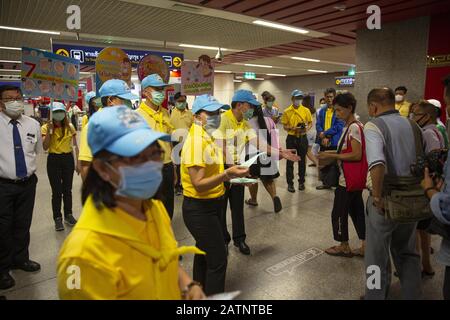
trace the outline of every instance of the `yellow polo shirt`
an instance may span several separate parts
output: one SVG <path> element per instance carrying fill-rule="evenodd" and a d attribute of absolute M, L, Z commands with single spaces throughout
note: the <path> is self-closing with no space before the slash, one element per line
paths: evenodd
<path fill-rule="evenodd" d="M 88 126 L 85 126 L 82 130 L 80 135 L 80 139 L 79 154 L 78 160 L 88 162 L 92 162 L 93 158 L 93 156 L 90 148 L 88 144 L 88 138 L 87 140 L 88 132 Z"/>
<path fill-rule="evenodd" d="M 140 105 L 137 111 L 146 120 L 149 125 L 153 130 L 165 133 L 171 135 L 174 128 L 170 122 L 170 118 L 169 114 L 167 110 L 161 107 L 160 106 L 157 112 L 150 107 L 143 101 Z M 172 161 L 171 155 L 172 151 L 172 146 L 170 142 L 158 141 L 160 145 L 164 152 L 164 164 L 171 163 Z"/>
<path fill-rule="evenodd" d="M 397 103 L 395 105 L 396 110 L 399 111 L 400 115 L 405 116 L 403 117 L 408 117 L 410 112 L 411 103 L 405 100 L 403 102 Z"/>
<path fill-rule="evenodd" d="M 244 149 L 246 144 L 251 140 L 257 138 L 257 135 L 255 131 L 249 124 L 246 120 L 238 121 L 234 115 L 231 109 L 222 113 L 220 127 L 213 133 L 214 139 L 226 140 L 226 146 L 227 150 L 233 157 L 234 163 L 238 163 L 241 154 Z"/>
<path fill-rule="evenodd" d="M 312 123 L 312 118 L 311 113 L 308 108 L 307 108 L 302 105 L 300 105 L 296 110 L 293 105 L 290 105 L 284 112 L 281 118 L 281 123 L 286 126 L 293 127 L 297 127 L 301 123 L 305 124 L 306 127 Z M 289 130 L 287 135 L 292 135 L 298 137 L 302 135 L 306 135 L 306 133 L 302 134 L 296 134 L 296 130 Z"/>
<path fill-rule="evenodd" d="M 82 118 L 82 123 L 81 125 L 82 131 L 87 124 L 88 124 L 89 118 L 87 115 L 84 115 Z"/>
<path fill-rule="evenodd" d="M 170 116 L 170 120 L 171 124 L 174 128 L 175 129 L 188 129 L 192 126 L 193 120 L 193 115 L 191 111 L 186 109 L 182 111 L 176 108 L 174 108 Z"/>
<path fill-rule="evenodd" d="M 181 181 L 183 188 L 183 194 L 187 197 L 199 199 L 211 199 L 221 197 L 225 192 L 224 184 L 223 183 L 205 192 L 198 192 L 192 184 L 188 168 L 196 166 L 201 167 L 205 169 L 205 178 L 216 176 L 224 172 L 223 153 L 221 149 L 217 147 L 209 134 L 198 124 L 193 124 L 190 129 L 184 145 L 181 152 Z"/>
<path fill-rule="evenodd" d="M 148 200 L 145 205 L 147 221 L 138 220 L 119 208 L 109 209 L 105 207 L 97 210 L 90 196 L 84 206 L 80 219 L 70 234 L 66 239 L 60 251 L 57 267 L 57 278 L 59 297 L 64 299 L 153 300 L 179 300 L 181 296 L 178 280 L 179 265 L 178 260 L 179 255 L 188 253 L 205 254 L 195 247 L 179 247 L 173 233 L 169 217 L 162 203 L 157 200 Z"/>
<path fill-rule="evenodd" d="M 55 127 L 50 139 L 50 143 L 48 152 L 51 154 L 63 154 L 72 153 L 73 149 L 72 141 L 74 136 L 76 136 L 76 130 L 73 125 L 69 122 L 69 127 L 63 131 L 61 127 Z M 44 124 L 41 128 L 41 133 L 44 138 L 48 133 L 48 125 Z"/>

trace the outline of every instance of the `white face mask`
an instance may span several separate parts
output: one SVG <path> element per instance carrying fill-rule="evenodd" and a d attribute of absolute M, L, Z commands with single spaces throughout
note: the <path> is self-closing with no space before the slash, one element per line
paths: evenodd
<path fill-rule="evenodd" d="M 24 111 L 24 105 L 23 101 L 11 101 L 4 103 L 5 105 L 5 113 L 10 116 L 13 117 L 19 117 Z"/>
<path fill-rule="evenodd" d="M 395 96 L 395 101 L 398 102 L 402 102 L 403 100 L 403 95 L 398 95 L 400 94 L 396 95 Z"/>

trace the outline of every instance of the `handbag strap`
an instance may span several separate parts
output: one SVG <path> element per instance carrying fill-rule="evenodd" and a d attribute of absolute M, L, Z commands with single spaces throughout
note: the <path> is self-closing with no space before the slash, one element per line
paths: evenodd
<path fill-rule="evenodd" d="M 338 147 L 337 152 L 339 155 L 342 151 L 343 145 L 347 137 L 347 135 L 351 125 L 354 123 L 356 123 L 356 121 L 353 121 L 353 122 L 349 124 L 343 136 L 342 137 L 341 141 Z"/>

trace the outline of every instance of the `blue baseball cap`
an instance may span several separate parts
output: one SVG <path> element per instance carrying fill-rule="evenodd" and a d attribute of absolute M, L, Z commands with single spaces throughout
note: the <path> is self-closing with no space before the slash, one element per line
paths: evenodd
<path fill-rule="evenodd" d="M 195 114 L 202 110 L 213 112 L 223 108 L 224 109 L 229 109 L 229 106 L 225 105 L 219 102 L 216 98 L 211 95 L 207 94 L 197 96 L 193 104 L 192 111 L 193 114 Z"/>
<path fill-rule="evenodd" d="M 246 102 L 254 106 L 261 106 L 261 103 L 257 101 L 257 99 L 256 97 L 251 91 L 247 90 L 239 90 L 237 91 L 236 91 L 232 99 L 232 102 Z"/>
<path fill-rule="evenodd" d="M 123 99 L 128 100 L 135 100 L 139 99 L 139 97 L 131 93 L 131 90 L 126 82 L 122 80 L 118 79 L 110 79 L 103 83 L 103 84 L 99 90 L 100 97 L 104 98 L 102 97 L 116 96 Z"/>
<path fill-rule="evenodd" d="M 302 96 L 303 97 L 304 95 L 302 91 L 297 89 L 296 89 L 292 91 L 291 96 L 294 97 L 298 97 Z"/>
<path fill-rule="evenodd" d="M 61 111 L 62 111 L 66 112 L 66 108 L 64 104 L 60 102 L 53 102 L 52 108 L 52 112 Z"/>
<path fill-rule="evenodd" d="M 96 97 L 96 93 L 95 91 L 92 91 L 88 92 L 85 96 L 85 101 L 86 105 L 89 105 L 89 103 L 91 99 Z"/>
<path fill-rule="evenodd" d="M 141 83 L 141 88 L 144 89 L 148 87 L 164 87 L 170 85 L 166 83 L 165 83 L 159 74 L 151 74 L 143 79 Z"/>
<path fill-rule="evenodd" d="M 122 105 L 118 106 L 105 108 L 100 112 L 95 113 L 90 119 L 88 125 L 88 143 L 94 155 L 100 151 L 105 150 L 117 155 L 125 157 L 131 157 L 137 155 L 157 140 L 171 141 L 171 136 L 163 133 L 152 130 L 144 119 L 135 111 L 128 108 L 127 106 Z"/>

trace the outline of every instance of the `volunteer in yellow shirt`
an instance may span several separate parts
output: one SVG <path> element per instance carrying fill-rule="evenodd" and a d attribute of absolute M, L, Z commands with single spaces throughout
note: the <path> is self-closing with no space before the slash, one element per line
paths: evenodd
<path fill-rule="evenodd" d="M 196 241 L 196 246 L 205 252 L 207 256 L 195 254 L 193 270 L 193 278 L 202 284 L 207 295 L 225 292 L 225 278 L 227 263 L 227 255 L 224 238 L 222 232 L 221 217 L 225 191 L 224 182 L 232 178 L 246 176 L 249 172 L 248 168 L 234 166 L 224 171 L 223 152 L 215 143 L 211 133 L 219 127 L 220 119 L 219 110 L 225 106 L 220 103 L 213 97 L 209 95 L 203 95 L 197 97 L 193 105 L 193 111 L 195 119 L 182 150 L 181 178 L 184 189 L 184 198 L 182 208 L 184 221 L 188 229 Z"/>
<path fill-rule="evenodd" d="M 170 118 L 170 121 L 174 129 L 174 131 L 172 135 L 174 140 L 179 141 L 174 143 L 174 151 L 178 152 L 174 153 L 174 162 L 176 169 L 176 174 L 175 191 L 176 195 L 182 195 L 182 187 L 180 173 L 180 159 L 181 149 L 184 142 L 191 126 L 193 122 L 193 115 L 191 111 L 187 109 L 186 96 L 179 92 L 174 95 L 175 107 L 172 111 Z"/>
<path fill-rule="evenodd" d="M 162 78 L 157 74 L 152 74 L 143 79 L 141 85 L 142 94 L 146 99 L 140 105 L 137 111 L 147 122 L 150 127 L 154 130 L 171 135 L 174 129 L 170 121 L 170 117 L 168 111 L 161 106 L 165 98 L 165 88 L 169 85 L 162 80 Z M 164 195 L 164 199 L 163 202 L 168 212 L 171 219 L 172 219 L 174 210 L 174 180 L 175 176 L 174 165 L 172 159 L 172 143 L 170 142 L 160 141 L 159 143 L 164 151 L 163 181 L 161 187 L 161 191 Z"/>
<path fill-rule="evenodd" d="M 400 86 L 395 89 L 395 102 L 396 100 L 395 108 L 398 112 L 399 110 L 400 115 L 405 117 L 409 117 L 411 107 L 411 103 L 407 101 L 405 97 L 407 92 L 407 88 L 403 86 Z"/>
<path fill-rule="evenodd" d="M 307 132 L 312 128 L 312 118 L 310 110 L 302 105 L 302 101 L 304 96 L 303 92 L 299 90 L 294 90 L 291 95 L 292 104 L 285 110 L 281 118 L 281 122 L 288 135 L 286 141 L 286 148 L 296 150 L 298 156 L 300 156 L 299 167 L 299 190 L 301 191 L 305 190 L 306 157 L 308 146 Z M 294 178 L 294 163 L 291 161 L 287 161 L 286 168 L 286 176 L 289 192 L 294 193 L 295 191 L 293 180 Z"/>
<path fill-rule="evenodd" d="M 60 231 L 64 230 L 63 220 L 61 210 L 63 200 L 64 203 L 64 222 L 70 226 L 74 226 L 77 222 L 72 213 L 72 194 L 73 176 L 75 169 L 75 163 L 73 153 L 73 147 L 78 155 L 78 149 L 76 137 L 76 129 L 69 121 L 64 103 L 54 102 L 52 108 L 52 120 L 42 126 L 41 131 L 43 138 L 43 146 L 44 150 L 48 150 L 47 167 L 47 172 L 52 191 L 52 205 L 53 217 L 56 231 Z"/>
<path fill-rule="evenodd" d="M 57 270 L 58 290 L 61 299 L 124 299 L 128 300 L 151 299 L 201 299 L 205 297 L 200 285 L 192 280 L 178 264 L 179 254 L 191 253 L 202 254 L 200 250 L 194 247 L 178 247 L 170 224 L 170 220 L 164 207 L 158 199 L 157 192 L 162 179 L 162 161 L 163 153 L 157 141 L 171 139 L 168 135 L 151 130 L 145 121 L 139 114 L 125 106 L 107 108 L 90 118 L 88 139 L 94 158 L 82 190 L 83 211 L 79 221 L 65 241 L 59 254 Z"/>
<path fill-rule="evenodd" d="M 131 110 L 131 100 L 135 100 L 139 98 L 130 92 L 131 90 L 125 81 L 117 79 L 110 79 L 103 84 L 99 90 L 102 106 L 107 107 L 118 105 L 127 105 Z M 80 150 L 78 160 L 80 167 L 80 173 L 83 181 L 86 179 L 87 173 L 93 158 L 87 138 L 88 134 L 88 125 L 82 129 L 80 137 Z"/>
<path fill-rule="evenodd" d="M 101 108 L 101 101 L 99 101 L 96 97 L 96 92 L 94 91 L 89 91 L 85 96 L 85 111 L 87 108 L 87 110 L 86 114 L 82 117 L 82 131 L 88 122 L 90 117 Z"/>

